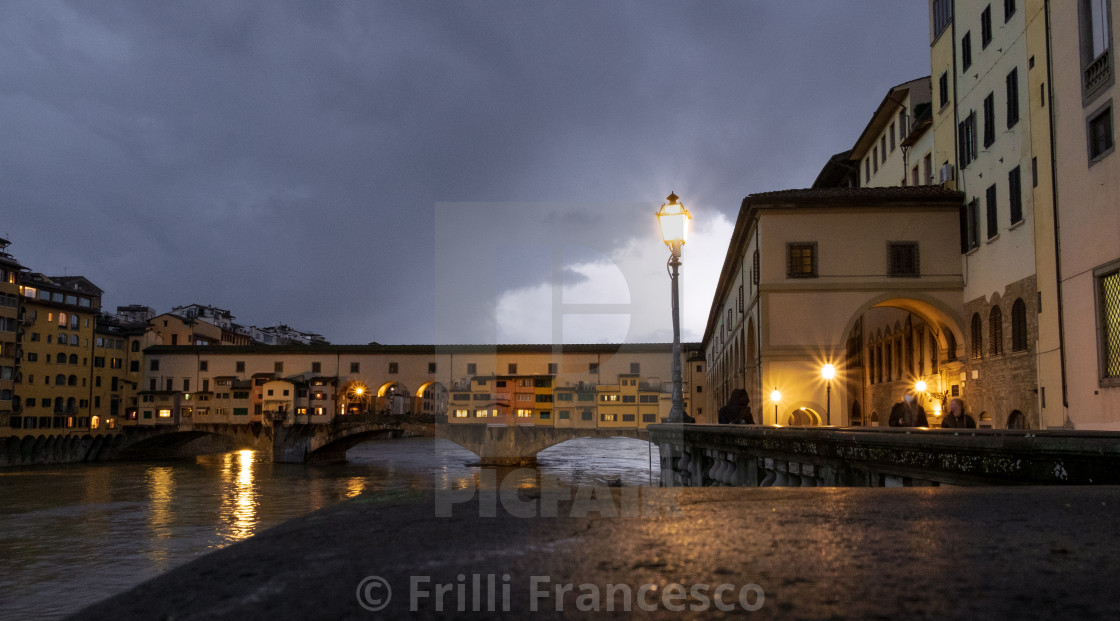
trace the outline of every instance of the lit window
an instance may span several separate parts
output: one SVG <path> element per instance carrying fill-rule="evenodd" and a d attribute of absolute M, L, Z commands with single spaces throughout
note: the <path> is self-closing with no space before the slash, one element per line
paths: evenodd
<path fill-rule="evenodd" d="M 1120 386 L 1120 261 L 1095 270 L 1094 275 L 1097 281 L 1097 291 L 1099 314 L 1099 340 L 1101 385 Z"/>
<path fill-rule="evenodd" d="M 170 418 L 171 416 L 171 410 L 169 409 L 159 409 L 158 412 L 158 417 L 163 418 Z"/>
<path fill-rule="evenodd" d="M 467 409 L 458 409 L 454 411 L 454 416 L 457 418 L 467 418 L 469 413 Z"/>
<path fill-rule="evenodd" d="M 787 243 L 787 276 L 791 278 L 810 278 L 817 277 L 817 242 L 812 242 Z"/>
<path fill-rule="evenodd" d="M 525 418 L 532 417 L 533 410 L 529 409 L 517 409 L 516 412 L 516 416 L 520 418 Z"/>
<path fill-rule="evenodd" d="M 600 417 L 601 422 L 614 422 L 617 420 L 615 414 L 601 414 Z"/>

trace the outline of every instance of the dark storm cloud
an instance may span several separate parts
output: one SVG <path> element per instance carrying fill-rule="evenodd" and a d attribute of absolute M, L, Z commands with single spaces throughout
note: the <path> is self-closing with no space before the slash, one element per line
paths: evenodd
<path fill-rule="evenodd" d="M 340 342 L 429 342 L 435 337 L 474 342 L 491 333 L 484 299 L 446 334 L 434 307 L 451 304 L 438 285 L 447 266 L 436 243 L 438 204 L 494 203 L 520 206 L 541 216 L 509 231 L 498 222 L 463 219 L 456 237 L 522 250 L 540 235 L 598 250 L 620 246 L 637 235 L 656 235 L 647 218 L 671 189 L 695 211 L 720 210 L 732 217 L 749 192 L 808 185 L 829 155 L 849 147 L 889 86 L 928 73 L 926 3 L 872 2 L 284 2 L 239 0 L 235 2 L 8 2 L 0 8 L 0 234 L 10 238 L 14 255 L 37 272 L 83 274 L 106 290 L 106 305 L 141 303 L 160 309 L 195 302 L 230 308 L 246 324 L 286 323 Z M 540 281 L 539 260 L 505 262 L 493 291 Z"/>

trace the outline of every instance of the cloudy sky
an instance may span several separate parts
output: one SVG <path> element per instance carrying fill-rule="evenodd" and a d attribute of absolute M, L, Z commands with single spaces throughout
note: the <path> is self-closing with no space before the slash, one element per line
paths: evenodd
<path fill-rule="evenodd" d="M 79 2 L 15 0 L 0 3 L 0 231 L 21 263 L 47 275 L 82 274 L 106 291 L 102 305 L 146 304 L 161 312 L 193 302 L 227 308 L 245 325 L 287 324 L 339 343 L 647 342 L 671 340 L 667 255 L 652 215 L 673 190 L 694 215 L 694 235 L 686 247 L 682 272 L 682 338 L 700 339 L 734 218 L 745 194 L 810 185 L 829 155 L 850 148 L 890 86 L 929 73 L 927 4 L 924 0 L 552 1 L 353 1 Z"/>

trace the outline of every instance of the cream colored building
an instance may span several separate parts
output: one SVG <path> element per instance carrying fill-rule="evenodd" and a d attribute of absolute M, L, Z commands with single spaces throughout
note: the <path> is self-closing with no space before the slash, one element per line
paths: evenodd
<path fill-rule="evenodd" d="M 964 284 L 956 241 L 961 194 L 935 186 L 914 187 L 840 188 L 783 191 L 751 195 L 744 199 L 721 274 L 703 342 L 715 403 L 722 403 L 734 387 L 748 389 L 756 422 L 764 424 L 850 424 L 855 421 L 886 420 L 888 404 L 917 380 L 926 380 L 933 390 L 948 392 L 957 381 L 961 336 L 958 309 Z M 892 338 L 890 354 L 875 356 L 863 350 L 875 342 L 861 335 L 865 324 L 885 321 L 880 312 L 893 312 L 909 319 Z M 831 384 L 821 378 L 824 364 L 834 364 L 839 372 Z M 775 390 L 782 396 L 776 401 L 770 398 Z"/>
<path fill-rule="evenodd" d="M 850 158 L 860 171 L 860 187 L 876 187 L 918 185 L 929 185 L 933 183 L 933 135 L 930 131 L 930 77 L 926 76 L 899 85 L 890 89 L 853 147 Z"/>
<path fill-rule="evenodd" d="M 1057 223 L 1060 233 L 1060 308 L 1064 338 L 1067 424 L 1078 429 L 1120 430 L 1120 155 L 1115 154 L 1115 112 L 1120 93 L 1116 78 L 1116 42 L 1120 40 L 1117 19 L 1109 0 L 1050 5 L 1050 42 L 1053 56 L 1051 66 L 1039 67 L 1051 80 L 1052 100 L 1049 110 L 1054 120 L 1054 180 L 1058 196 Z M 1062 423 L 1058 416 L 1047 416 L 1048 424 Z M 1052 403 L 1061 398 L 1052 390 L 1048 398 Z"/>

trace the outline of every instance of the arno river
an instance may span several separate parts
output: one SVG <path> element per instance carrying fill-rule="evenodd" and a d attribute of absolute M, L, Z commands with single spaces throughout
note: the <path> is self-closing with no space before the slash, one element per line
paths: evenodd
<path fill-rule="evenodd" d="M 415 438 L 364 443 L 349 451 L 347 464 L 324 466 L 274 464 L 249 451 L 202 456 L 186 461 L 116 462 L 0 470 L 0 619 L 58 618 L 217 549 L 249 537 L 269 527 L 357 495 L 412 488 L 456 488 L 473 484 L 481 469 L 470 464 L 478 459 L 471 453 L 445 440 Z M 538 471 L 569 485 L 594 485 L 618 478 L 626 485 L 650 485 L 650 444 L 635 439 L 584 439 L 571 441 L 540 453 Z M 520 472 L 529 481 L 537 474 Z M 656 469 L 656 447 L 651 452 Z"/>

